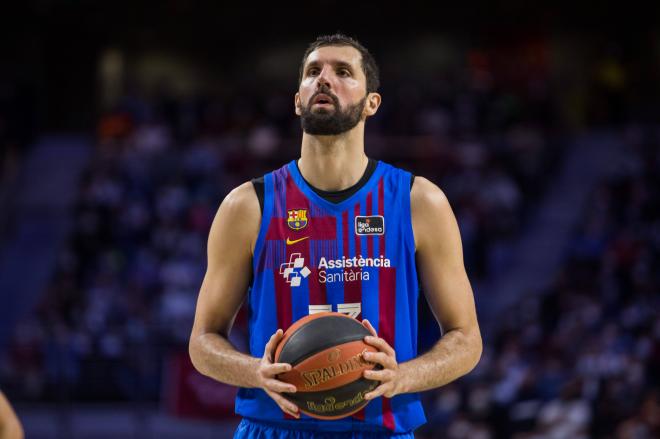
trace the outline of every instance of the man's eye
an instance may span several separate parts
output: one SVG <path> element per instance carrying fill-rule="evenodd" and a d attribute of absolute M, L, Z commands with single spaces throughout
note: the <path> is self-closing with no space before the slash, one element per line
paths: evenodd
<path fill-rule="evenodd" d="M 339 72 L 340 75 L 343 76 L 350 76 L 350 71 L 349 71 L 346 69 L 341 69 Z"/>
<path fill-rule="evenodd" d="M 316 75 L 318 73 L 318 69 L 314 68 L 308 70 L 308 75 Z"/>

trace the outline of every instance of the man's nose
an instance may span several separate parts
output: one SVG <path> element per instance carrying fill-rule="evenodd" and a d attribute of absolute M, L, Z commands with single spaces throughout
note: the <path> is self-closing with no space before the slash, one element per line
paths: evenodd
<path fill-rule="evenodd" d="M 316 82 L 317 80 L 317 89 L 321 89 L 324 87 L 331 88 L 331 83 L 329 77 L 329 69 L 327 68 L 323 68 L 317 77 Z"/>

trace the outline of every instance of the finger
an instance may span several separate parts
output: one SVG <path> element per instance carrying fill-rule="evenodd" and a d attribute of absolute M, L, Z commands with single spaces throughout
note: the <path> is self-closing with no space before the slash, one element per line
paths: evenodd
<path fill-rule="evenodd" d="M 295 393 L 297 390 L 296 386 L 278 380 L 272 379 L 268 379 L 264 381 L 264 387 L 271 391 L 279 393 L 286 392 L 291 393 Z"/>
<path fill-rule="evenodd" d="M 375 336 L 377 336 L 377 334 L 375 330 L 371 324 L 367 319 L 363 319 L 362 322 L 363 326 L 364 326 Z"/>
<path fill-rule="evenodd" d="M 382 338 L 369 336 L 365 336 L 364 340 L 366 343 L 378 348 L 379 350 L 384 352 L 392 356 L 395 356 L 395 352 L 393 348 Z"/>
<path fill-rule="evenodd" d="M 278 404 L 283 411 L 289 414 L 298 418 L 300 416 L 298 412 L 298 407 L 287 399 L 276 393 L 266 390 L 267 394 Z"/>
<path fill-rule="evenodd" d="M 364 399 L 369 400 L 374 399 L 383 395 L 387 389 L 388 384 L 382 384 L 376 388 L 372 391 L 364 395 Z"/>
<path fill-rule="evenodd" d="M 376 371 L 372 370 L 368 370 L 364 371 L 363 376 L 368 379 L 380 381 L 389 381 L 393 379 L 393 372 L 388 369 L 384 370 Z"/>
<path fill-rule="evenodd" d="M 381 364 L 383 367 L 387 368 L 392 369 L 396 368 L 397 364 L 395 360 L 390 356 L 383 352 L 365 352 L 362 357 L 367 361 L 373 363 Z"/>
<path fill-rule="evenodd" d="M 264 354 L 263 358 L 270 362 L 273 361 L 271 354 L 280 338 L 283 333 L 282 329 L 278 329 L 270 338 L 266 345 L 264 350 Z"/>
<path fill-rule="evenodd" d="M 278 374 L 290 371 L 293 367 L 287 363 L 273 363 L 267 365 L 262 368 L 264 374 L 270 377 Z"/>
<path fill-rule="evenodd" d="M 300 416 L 298 412 L 286 407 L 281 406 L 283 405 L 278 404 L 278 405 L 283 412 L 287 413 L 287 414 L 296 418 L 300 418 L 298 417 Z"/>
<path fill-rule="evenodd" d="M 268 348 L 273 349 L 283 334 L 283 330 L 280 328 L 273 334 L 271 336 L 266 346 Z"/>
<path fill-rule="evenodd" d="M 273 392 L 265 388 L 266 393 L 284 410 L 291 413 L 295 413 L 298 411 L 298 407 L 295 404 L 276 392 Z"/>

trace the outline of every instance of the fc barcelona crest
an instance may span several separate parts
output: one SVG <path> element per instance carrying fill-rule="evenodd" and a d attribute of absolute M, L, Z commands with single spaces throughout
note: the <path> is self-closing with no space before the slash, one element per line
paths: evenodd
<path fill-rule="evenodd" d="M 288 210 L 288 216 L 287 223 L 289 227 L 294 230 L 300 230 L 306 227 L 308 223 L 307 214 L 307 209 L 294 209 L 292 210 Z"/>

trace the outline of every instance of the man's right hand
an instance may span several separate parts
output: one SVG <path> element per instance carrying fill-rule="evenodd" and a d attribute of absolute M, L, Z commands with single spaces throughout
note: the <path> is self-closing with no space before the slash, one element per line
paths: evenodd
<path fill-rule="evenodd" d="M 293 403 L 282 396 L 281 392 L 296 393 L 296 386 L 286 383 L 275 378 L 276 375 L 291 370 L 291 365 L 286 363 L 272 363 L 275 350 L 277 345 L 283 336 L 283 331 L 279 328 L 271 337 L 265 347 L 264 354 L 259 364 L 257 371 L 257 385 L 261 388 L 273 399 L 284 412 L 297 418 L 300 417 L 297 406 Z"/>

